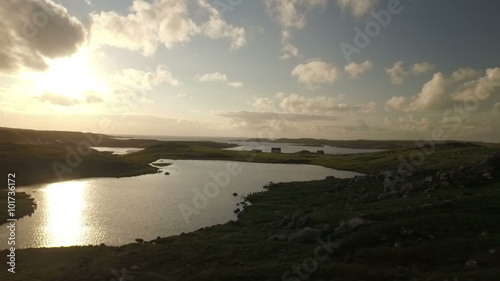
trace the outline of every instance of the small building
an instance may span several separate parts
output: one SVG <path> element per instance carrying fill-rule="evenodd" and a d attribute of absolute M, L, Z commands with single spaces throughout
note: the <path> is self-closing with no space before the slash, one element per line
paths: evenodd
<path fill-rule="evenodd" d="M 316 153 L 318 155 L 325 155 L 325 152 L 322 150 L 317 150 Z"/>
<path fill-rule="evenodd" d="M 272 149 L 271 147 L 271 153 L 281 153 L 281 148 L 277 147 L 273 147 Z"/>

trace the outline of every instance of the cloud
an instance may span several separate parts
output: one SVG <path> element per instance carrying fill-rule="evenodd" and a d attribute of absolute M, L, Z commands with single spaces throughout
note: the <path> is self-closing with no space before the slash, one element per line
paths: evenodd
<path fill-rule="evenodd" d="M 420 63 L 416 63 L 412 66 L 411 71 L 412 74 L 415 75 L 419 75 L 427 73 L 433 70 L 435 67 L 434 65 L 427 62 L 424 62 Z"/>
<path fill-rule="evenodd" d="M 403 65 L 405 63 L 402 61 L 398 61 L 393 64 L 391 68 L 385 68 L 385 72 L 389 75 L 391 83 L 397 85 L 403 84 L 406 78 L 409 74 L 416 75 L 421 75 L 431 71 L 436 67 L 432 64 L 427 62 L 416 63 L 408 70 L 406 70 Z"/>
<path fill-rule="evenodd" d="M 95 91 L 88 91 L 84 93 L 85 102 L 91 104 L 101 103 L 105 101 L 103 99 L 99 97 L 99 93 Z"/>
<path fill-rule="evenodd" d="M 312 89 L 320 88 L 324 84 L 332 84 L 340 78 L 340 74 L 337 68 L 332 64 L 323 61 L 315 60 L 305 64 L 300 64 L 295 67 L 292 72 L 292 76 L 297 77 L 298 81 L 306 86 L 307 88 Z"/>
<path fill-rule="evenodd" d="M 186 0 L 155 0 L 151 3 L 141 0 L 134 0 L 129 8 L 130 13 L 125 15 L 112 11 L 91 14 L 92 22 L 92 43 L 96 45 L 107 45 L 125 49 L 140 51 L 146 56 L 152 56 L 160 45 L 170 48 L 177 44 L 181 44 L 190 41 L 193 36 L 202 35 L 212 39 L 227 38 L 231 40 L 231 49 L 236 49 L 246 45 L 245 29 L 231 25 L 224 21 L 219 11 L 212 6 L 205 0 L 198 0 L 198 4 L 209 17 L 207 21 L 198 25 L 190 18 Z"/>
<path fill-rule="evenodd" d="M 330 115 L 334 113 L 350 111 L 358 111 L 366 113 L 374 112 L 376 108 L 376 104 L 373 102 L 368 103 L 367 105 L 361 105 L 349 106 L 343 103 L 339 103 L 335 100 L 331 98 L 324 96 L 309 97 L 300 96 L 296 94 L 290 94 L 289 96 L 285 96 L 281 101 L 279 105 L 285 112 L 315 114 Z"/>
<path fill-rule="evenodd" d="M 372 69 L 373 67 L 373 63 L 368 60 L 364 62 L 360 64 L 359 64 L 352 62 L 349 64 L 345 66 L 344 71 L 348 74 L 350 78 L 358 78 L 360 74 L 361 74 Z"/>
<path fill-rule="evenodd" d="M 356 18 L 360 18 L 364 16 L 370 12 L 374 8 L 378 1 L 379 0 L 337 0 L 338 5 L 342 8 L 343 11 L 349 10 L 354 17 Z"/>
<path fill-rule="evenodd" d="M 270 109 L 274 108 L 274 101 L 268 98 L 258 98 L 252 103 L 252 107 L 253 106 L 260 109 Z"/>
<path fill-rule="evenodd" d="M 399 84 L 403 84 L 405 78 L 409 73 L 404 69 L 403 65 L 403 61 L 397 61 L 399 62 L 395 62 L 391 68 L 387 68 L 386 67 L 385 72 L 389 75 L 391 83 L 394 84 L 398 85 Z"/>
<path fill-rule="evenodd" d="M 210 73 L 203 74 L 201 75 L 199 74 L 195 77 L 197 78 L 199 82 L 214 82 L 227 81 L 227 76 L 228 75 L 217 72 L 213 72 L 215 73 Z"/>
<path fill-rule="evenodd" d="M 243 87 L 243 83 L 241 82 L 230 82 L 229 81 L 228 86 L 236 88 L 240 88 Z"/>
<path fill-rule="evenodd" d="M 35 98 L 42 102 L 60 106 L 70 106 L 74 105 L 79 104 L 79 101 L 63 95 L 51 92 L 43 92 L 41 96 L 36 96 Z"/>
<path fill-rule="evenodd" d="M 391 109 L 405 111 L 417 111 L 432 110 L 440 108 L 445 104 L 445 102 L 448 86 L 448 82 L 445 76 L 441 73 L 436 73 L 431 80 L 424 85 L 420 93 L 415 96 L 408 98 L 400 96 L 396 97 L 392 97 L 386 104 L 386 109 L 389 110 Z"/>
<path fill-rule="evenodd" d="M 158 65 L 156 70 L 151 72 L 147 72 L 142 70 L 134 69 L 126 69 L 122 70 L 119 74 L 113 76 L 112 79 L 121 86 L 125 86 L 140 90 L 150 90 L 154 87 L 167 84 L 174 86 L 180 85 L 181 83 L 170 71 L 168 67 L 164 65 Z"/>
<path fill-rule="evenodd" d="M 237 49 L 243 47 L 246 43 L 246 32 L 244 28 L 231 25 L 224 21 L 220 12 L 214 7 L 210 4 L 208 0 L 198 0 L 199 5 L 204 8 L 210 13 L 209 20 L 200 26 L 201 33 L 208 37 L 212 39 L 227 38 L 231 39 L 231 49 Z"/>
<path fill-rule="evenodd" d="M 467 67 L 465 68 L 459 68 L 459 69 L 452 73 L 451 77 L 454 81 L 458 81 L 469 80 L 478 78 L 480 74 L 477 70 Z"/>
<path fill-rule="evenodd" d="M 299 50 L 290 42 L 293 38 L 292 33 L 296 30 L 302 30 L 307 24 L 307 14 L 318 8 L 323 8 L 327 6 L 328 2 L 327 0 L 264 0 L 267 10 L 267 12 L 271 17 L 275 19 L 281 28 L 282 55 L 279 59 L 286 59 L 299 56 Z"/>
<path fill-rule="evenodd" d="M 463 102 L 471 100 L 486 100 L 493 94 L 497 93 L 500 88 L 500 68 L 490 68 L 485 71 L 485 75 L 480 78 L 473 78 L 476 73 L 469 71 L 465 71 L 459 70 L 455 72 L 448 79 L 444 74 L 440 73 L 434 74 L 433 78 L 424 85 L 420 93 L 412 97 L 394 96 L 386 102 L 386 110 L 396 110 L 409 112 L 414 111 L 424 111 L 442 109 L 452 105 L 453 101 L 459 101 Z M 462 80 L 469 78 L 469 80 Z"/>
<path fill-rule="evenodd" d="M 455 101 L 464 101 L 477 99 L 478 95 L 483 99 L 487 99 L 493 94 L 497 93 L 500 86 L 500 68 L 490 68 L 486 69 L 484 77 L 468 80 L 459 79 L 462 84 L 460 84 L 451 95 L 452 99 Z M 472 71 L 468 74 L 464 74 L 464 76 L 469 75 L 469 77 L 474 77 Z M 452 80 L 457 78 L 457 76 L 453 77 L 452 73 Z"/>
<path fill-rule="evenodd" d="M 48 66 L 46 59 L 53 59 L 68 56 L 76 52 L 86 38 L 86 34 L 82 25 L 75 17 L 70 17 L 67 11 L 64 7 L 49 0 L 31 1 L 3 0 L 0 3 L 0 73 L 14 73 L 24 69 L 39 71 L 47 70 Z M 36 24 L 32 21 L 26 19 L 36 19 Z"/>
<path fill-rule="evenodd" d="M 329 116 L 309 114 L 305 114 L 265 112 L 259 112 L 239 111 L 237 112 L 227 112 L 216 114 L 219 116 L 224 117 L 230 119 L 231 123 L 237 125 L 234 127 L 255 127 L 268 126 L 273 127 L 290 125 L 291 122 L 304 122 L 327 121 L 333 121 L 340 120 L 340 118 L 335 116 Z"/>

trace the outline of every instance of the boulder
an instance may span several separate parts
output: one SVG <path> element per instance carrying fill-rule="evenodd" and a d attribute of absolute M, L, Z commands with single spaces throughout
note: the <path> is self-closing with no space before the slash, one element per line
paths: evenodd
<path fill-rule="evenodd" d="M 322 230 L 309 227 L 306 227 L 292 234 L 288 237 L 288 242 L 297 243 L 302 243 L 313 242 L 320 238 L 323 232 Z"/>

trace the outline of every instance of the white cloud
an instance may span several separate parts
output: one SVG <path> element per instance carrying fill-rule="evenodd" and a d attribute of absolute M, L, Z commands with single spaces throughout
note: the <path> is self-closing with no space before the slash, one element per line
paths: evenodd
<path fill-rule="evenodd" d="M 86 38 L 86 34 L 82 25 L 75 17 L 71 17 L 63 6 L 56 4 L 50 0 L 30 1 L 2 0 L 0 3 L 0 73 L 14 73 L 24 69 L 28 69 L 38 71 L 45 71 L 48 67 L 46 59 L 53 59 L 68 56 L 76 52 Z M 26 19 L 31 19 L 36 16 L 37 20 L 37 26 L 31 21 Z"/>
<path fill-rule="evenodd" d="M 257 108 L 260 109 L 273 109 L 274 107 L 274 101 L 268 98 L 257 98 L 252 104 L 252 106 Z"/>
<path fill-rule="evenodd" d="M 477 70 L 467 67 L 465 68 L 461 68 L 452 73 L 452 74 L 451 78 L 456 81 L 458 81 L 469 80 L 478 78 L 480 74 Z"/>
<path fill-rule="evenodd" d="M 239 88 L 243 87 L 243 83 L 241 82 L 229 82 L 228 84 L 230 87 Z"/>
<path fill-rule="evenodd" d="M 205 0 L 199 0 L 198 4 L 209 17 L 208 21 L 198 25 L 190 18 L 186 0 L 156 0 L 151 3 L 141 0 L 134 0 L 129 9 L 131 13 L 124 15 L 111 11 L 91 14 L 92 22 L 92 38 L 91 42 L 95 45 L 107 45 L 132 50 L 140 51 L 147 56 L 153 55 L 160 45 L 170 48 L 177 44 L 188 42 L 194 35 L 203 35 L 212 39 L 227 38 L 231 39 L 231 48 L 235 49 L 246 45 L 246 37 L 244 28 L 233 26 L 224 21 L 221 14 Z"/>
<path fill-rule="evenodd" d="M 415 75 L 419 75 L 427 73 L 433 70 L 435 67 L 434 65 L 427 62 L 424 62 L 420 63 L 416 63 L 412 66 L 411 71 L 412 74 Z"/>
<path fill-rule="evenodd" d="M 42 102 L 50 103 L 51 104 L 61 106 L 70 106 L 78 104 L 80 102 L 77 100 L 57 93 L 49 92 L 45 92 L 39 96 L 35 96 L 35 98 Z"/>
<path fill-rule="evenodd" d="M 399 84 L 403 84 L 405 78 L 409 73 L 404 69 L 403 65 L 403 61 L 397 61 L 399 62 L 395 62 L 391 68 L 387 68 L 386 67 L 385 72 L 389 75 L 391 83 L 394 84 L 398 85 Z"/>
<path fill-rule="evenodd" d="M 122 86 L 126 86 L 135 89 L 150 90 L 154 87 L 166 84 L 175 86 L 181 84 L 179 80 L 172 74 L 167 66 L 163 65 L 158 65 L 155 71 L 151 72 L 147 72 L 142 70 L 132 69 L 126 69 L 122 70 L 119 74 L 113 76 L 112 80 Z"/>
<path fill-rule="evenodd" d="M 201 75 L 199 74 L 195 77 L 197 78 L 199 82 L 214 82 L 227 81 L 227 76 L 228 75 L 217 72 L 213 72 L 215 73 L 210 73 L 203 74 Z"/>
<path fill-rule="evenodd" d="M 371 102 L 366 105 L 358 105 L 350 106 L 344 103 L 339 103 L 334 99 L 326 96 L 306 97 L 295 94 L 290 94 L 289 96 L 285 96 L 281 101 L 279 105 L 284 111 L 294 113 L 301 113 L 314 114 L 329 115 L 333 113 L 343 112 L 348 111 L 357 111 L 367 113 L 374 112 L 376 108 L 376 103 Z"/>
<path fill-rule="evenodd" d="M 473 99 L 477 99 L 478 96 L 483 99 L 487 99 L 493 94 L 497 92 L 500 87 L 500 68 L 490 68 L 485 71 L 485 76 L 477 79 L 472 79 L 464 82 L 462 79 L 462 83 L 451 95 L 454 101 L 465 101 Z M 470 72 L 469 77 L 473 77 L 472 71 Z M 452 75 L 452 79 L 454 78 Z M 457 78 L 457 76 L 454 77 Z"/>
<path fill-rule="evenodd" d="M 378 1 L 379 0 L 337 0 L 338 5 L 345 11 L 346 10 L 350 10 L 351 13 L 354 17 L 359 18 L 364 16 L 370 12 L 374 8 Z"/>
<path fill-rule="evenodd" d="M 387 101 L 386 105 L 386 109 L 389 110 L 391 109 L 405 111 L 417 111 L 432 110 L 442 108 L 446 104 L 448 84 L 448 81 L 445 76 L 441 73 L 436 73 L 431 80 L 424 85 L 420 93 L 410 98 L 402 97 L 403 96 L 393 97 Z"/>
<path fill-rule="evenodd" d="M 305 64 L 300 64 L 295 67 L 292 72 L 292 76 L 297 77 L 298 81 L 303 84 L 310 89 L 320 88 L 324 84 L 331 84 L 335 82 L 340 78 L 340 74 L 337 68 L 332 64 L 323 61 L 315 60 Z"/>
<path fill-rule="evenodd" d="M 416 63 L 408 70 L 406 70 L 403 65 L 405 63 L 402 61 L 398 61 L 393 64 L 391 68 L 385 68 L 385 72 L 389 75 L 391 83 L 397 85 L 403 84 L 406 78 L 409 74 L 416 75 L 421 75 L 431 71 L 436 67 L 432 64 L 427 62 Z"/>
<path fill-rule="evenodd" d="M 448 78 L 441 73 L 434 74 L 433 78 L 424 85 L 420 93 L 409 98 L 401 96 L 397 96 L 393 97 L 386 102 L 386 110 L 413 111 L 426 111 L 430 110 L 443 109 L 448 106 L 451 106 L 453 101 L 484 100 L 488 99 L 492 95 L 497 93 L 500 88 L 500 68 L 490 68 L 485 71 L 485 75 L 480 78 L 472 78 L 476 74 L 470 71 L 465 71 L 458 70 Z M 471 80 L 462 81 L 467 78 Z"/>
<path fill-rule="evenodd" d="M 318 8 L 323 8 L 327 6 L 328 2 L 327 0 L 264 0 L 268 14 L 276 20 L 280 26 L 282 35 L 281 34 L 282 51 L 283 53 L 280 59 L 286 59 L 299 56 L 299 50 L 290 42 L 293 38 L 292 33 L 296 30 L 302 30 L 307 24 L 307 14 Z"/>
<path fill-rule="evenodd" d="M 364 62 L 360 64 L 359 64 L 352 62 L 349 64 L 345 66 L 344 71 L 352 78 L 358 78 L 360 74 L 361 74 L 372 69 L 373 67 L 373 63 L 368 60 Z"/>

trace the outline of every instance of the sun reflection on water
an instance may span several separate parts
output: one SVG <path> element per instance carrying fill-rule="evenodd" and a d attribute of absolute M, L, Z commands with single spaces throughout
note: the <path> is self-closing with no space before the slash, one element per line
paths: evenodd
<path fill-rule="evenodd" d="M 64 182 L 51 184 L 44 190 L 47 204 L 47 210 L 46 233 L 49 237 L 46 240 L 48 244 L 47 247 L 80 245 L 84 236 L 83 218 L 82 213 L 85 207 L 85 196 L 86 182 Z"/>

